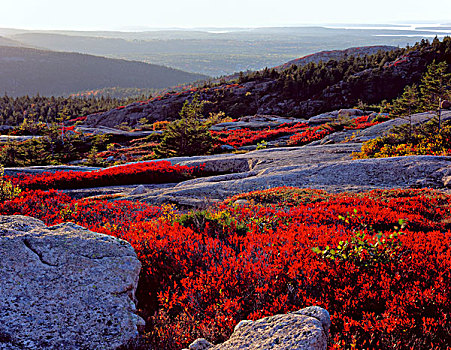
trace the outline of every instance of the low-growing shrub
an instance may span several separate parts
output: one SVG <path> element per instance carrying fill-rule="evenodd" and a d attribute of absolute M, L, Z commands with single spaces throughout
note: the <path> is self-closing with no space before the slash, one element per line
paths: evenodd
<path fill-rule="evenodd" d="M 298 145 L 303 145 L 311 142 L 316 140 L 320 140 L 329 134 L 334 132 L 334 128 L 326 123 L 325 125 L 321 125 L 316 127 L 309 127 L 304 131 L 296 134 L 290 137 L 288 144 L 293 146 Z"/>
<path fill-rule="evenodd" d="M 120 185 L 147 184 L 177 182 L 190 178 L 194 175 L 201 174 L 203 167 L 192 167 L 176 165 L 172 165 L 169 161 L 160 161 L 156 162 L 150 162 L 138 163 L 116 166 L 101 170 L 84 172 L 70 171 L 60 171 L 52 173 L 45 173 L 38 175 L 26 175 L 14 180 L 23 187 L 30 189 L 68 189 L 98 187 Z"/>
<path fill-rule="evenodd" d="M 411 127 L 407 124 L 393 129 L 391 134 L 373 139 L 365 142 L 362 146 L 361 152 L 353 153 L 354 159 L 376 158 L 415 155 L 451 155 L 451 123 L 445 123 L 439 131 L 435 120 L 424 125 Z"/>
<path fill-rule="evenodd" d="M 4 176 L 4 170 L 2 166 L 0 164 L 0 202 L 4 201 L 9 200 L 19 195 L 21 191 L 19 187 L 15 185 Z"/>
<path fill-rule="evenodd" d="M 233 199 L 201 211 L 181 214 L 172 207 L 152 207 L 145 204 L 125 201 L 75 200 L 57 191 L 24 191 L 18 196 L 0 203 L 0 214 L 18 214 L 35 216 L 50 225 L 69 220 L 95 231 L 123 238 L 133 245 L 143 265 L 137 293 L 139 313 L 147 322 L 143 337 L 155 349 L 181 349 L 200 336 L 219 343 L 228 338 L 237 322 L 295 310 L 312 305 L 322 306 L 330 312 L 332 321 L 329 348 L 334 349 L 445 349 L 451 342 L 451 304 L 450 195 L 430 190 L 382 190 L 352 194 L 346 193 L 332 194 L 316 190 L 281 188 L 240 195 L 238 199 L 248 199 L 245 205 L 236 204 Z M 400 225 L 399 219 L 405 219 L 402 234 L 398 234 Z M 314 247 L 320 247 L 321 255 L 314 252 Z"/>

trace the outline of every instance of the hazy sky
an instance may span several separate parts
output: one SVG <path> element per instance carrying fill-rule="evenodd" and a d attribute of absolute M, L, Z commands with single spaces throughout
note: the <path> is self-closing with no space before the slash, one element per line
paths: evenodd
<path fill-rule="evenodd" d="M 367 23 L 414 22 L 425 21 L 451 23 L 451 0 L 370 0 L 236 0 L 103 0 L 0 0 L 0 27 L 36 29 L 78 29 L 82 30 L 99 29 L 120 29 L 146 27 L 243 27 L 297 25 L 319 23 Z"/>

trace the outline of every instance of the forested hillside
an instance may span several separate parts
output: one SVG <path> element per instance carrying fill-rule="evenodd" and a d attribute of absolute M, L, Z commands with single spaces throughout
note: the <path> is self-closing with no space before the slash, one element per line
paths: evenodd
<path fill-rule="evenodd" d="M 241 73 L 237 79 L 216 84 L 206 83 L 202 88 L 193 88 L 156 97 L 147 103 L 88 117 L 87 122 L 91 125 L 99 125 L 114 126 L 125 122 L 134 126 L 140 118 L 145 117 L 151 120 L 161 120 L 176 119 L 184 101 L 198 93 L 201 100 L 210 101 L 205 105 L 204 113 L 225 111 L 231 117 L 259 114 L 272 114 L 304 118 L 335 109 L 375 103 L 396 98 L 401 94 L 405 86 L 418 82 L 429 64 L 434 61 L 451 63 L 451 37 L 446 37 L 441 41 L 436 39 L 431 43 L 425 40 L 410 48 L 402 48 L 391 51 L 381 51 L 372 55 L 347 57 L 340 60 L 330 60 L 326 62 L 310 63 L 304 66 L 293 65 L 281 71 L 274 68 L 250 73 Z"/>
<path fill-rule="evenodd" d="M 375 54 L 381 51 L 391 51 L 397 48 L 393 46 L 386 46 L 382 45 L 380 46 L 372 46 L 356 47 L 350 48 L 343 50 L 335 50 L 323 51 L 305 56 L 299 58 L 288 62 L 278 67 L 281 70 L 291 67 L 293 65 L 305 65 L 309 63 L 318 63 L 321 61 L 326 62 L 330 60 L 341 60 L 350 56 L 362 56 Z"/>
<path fill-rule="evenodd" d="M 107 97 L 69 97 L 71 98 L 62 97 L 24 96 L 15 98 L 5 95 L 0 98 L 0 125 L 6 125 L 15 126 L 21 124 L 26 119 L 36 123 L 41 122 L 48 123 L 52 123 L 71 118 L 81 117 L 91 113 L 106 111 L 113 108 L 145 98 L 145 96 L 140 96 L 135 99 L 119 99 Z"/>
<path fill-rule="evenodd" d="M 79 91 L 97 89 L 108 87 L 135 88 L 162 88 L 207 78 L 206 76 L 186 72 L 166 67 L 139 62 L 120 60 L 75 53 L 56 52 L 6 46 L 0 46 L 0 93 L 6 93 L 11 96 L 29 95 L 38 93 L 42 95 L 62 95 Z"/>
<path fill-rule="evenodd" d="M 276 66 L 300 57 L 326 50 L 333 50 L 372 45 L 388 45 L 404 47 L 432 34 L 442 34 L 439 29 L 430 31 L 394 26 L 390 29 L 374 28 L 361 29 L 357 28 L 336 28 L 316 26 L 302 27 L 240 28 L 216 28 L 176 29 L 129 32 L 87 31 L 27 31 L 3 32 L 0 28 L 0 34 L 29 46 L 56 51 L 75 52 L 163 65 L 191 72 L 195 72 L 215 77 L 232 74 L 239 71 L 256 70 Z"/>

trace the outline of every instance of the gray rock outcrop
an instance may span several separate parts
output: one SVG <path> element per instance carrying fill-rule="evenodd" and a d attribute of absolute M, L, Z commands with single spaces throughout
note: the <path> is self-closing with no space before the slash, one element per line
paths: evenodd
<path fill-rule="evenodd" d="M 280 126 L 284 124 L 294 124 L 305 121 L 300 119 L 282 117 L 274 115 L 257 115 L 251 116 L 239 117 L 237 121 L 220 123 L 212 126 L 209 130 L 216 131 L 222 131 L 242 129 L 260 130 L 261 129 L 275 128 Z"/>
<path fill-rule="evenodd" d="M 203 163 L 208 171 L 227 170 L 232 173 L 188 180 L 169 187 L 148 189 L 147 195 L 133 196 L 133 200 L 139 200 L 155 204 L 169 202 L 183 205 L 191 203 L 195 205 L 216 200 L 221 200 L 236 194 L 282 186 L 322 189 L 332 192 L 351 191 L 364 191 L 376 189 L 433 187 L 445 189 L 449 185 L 447 180 L 451 173 L 451 157 L 439 156 L 415 156 L 369 159 L 351 159 L 351 154 L 360 150 L 361 144 L 344 143 L 340 144 L 285 148 L 277 148 L 255 151 L 244 154 L 225 155 L 172 159 L 174 163 L 191 166 Z"/>
<path fill-rule="evenodd" d="M 0 143 L 15 142 L 21 142 L 33 139 L 41 138 L 43 136 L 27 136 L 29 135 L 23 136 L 5 135 L 0 135 Z"/>
<path fill-rule="evenodd" d="M 145 185 L 135 192 L 138 184 L 126 186 L 113 186 L 100 188 L 65 190 L 71 197 L 78 198 L 109 194 L 121 194 L 120 199 L 138 200 L 154 204 L 173 203 L 185 206 L 200 206 L 227 198 L 236 194 L 282 186 L 289 186 L 320 189 L 333 192 L 350 191 L 364 191 L 377 189 L 430 187 L 440 189 L 451 188 L 451 157 L 441 156 L 412 156 L 353 160 L 351 156 L 353 152 L 360 152 L 361 143 L 342 143 L 336 144 L 265 149 L 241 154 L 224 154 L 205 156 L 167 158 L 173 164 L 192 166 L 204 165 L 206 170 L 213 175 L 175 183 Z"/>
<path fill-rule="evenodd" d="M 408 117 L 404 118 L 397 118 L 389 120 L 362 130 L 346 130 L 328 135 L 321 140 L 310 143 L 309 145 L 319 145 L 346 142 L 363 142 L 389 134 L 394 127 L 409 123 L 411 120 L 412 125 L 416 126 L 427 122 L 436 117 L 436 112 L 423 112 L 414 114 L 411 117 L 410 121 Z M 441 118 L 442 122 L 449 120 L 451 120 L 451 111 L 442 111 Z M 322 116 L 311 117 L 308 122 L 317 118 Z M 323 119 L 320 124 L 329 120 Z M 323 115 L 330 115 L 327 113 Z"/>
<path fill-rule="evenodd" d="M 411 121 L 406 117 L 406 119 L 398 118 L 389 120 L 385 122 L 375 125 L 363 130 L 361 130 L 355 133 L 355 137 L 353 139 L 354 142 L 364 142 L 374 138 L 386 135 L 395 127 L 403 124 L 407 124 Z M 421 113 L 418 113 L 411 116 L 412 125 L 419 125 L 427 122 L 431 120 L 436 117 L 436 113 L 432 112 L 425 112 Z M 443 111 L 441 117 L 442 122 L 444 121 L 451 120 L 451 111 Z"/>
<path fill-rule="evenodd" d="M 189 350 L 245 350 L 250 349 L 268 350 L 272 349 L 281 350 L 289 350 L 293 349 L 304 350 L 321 350 L 327 348 L 328 333 L 330 326 L 330 317 L 327 311 L 317 306 L 312 306 L 292 313 L 267 317 L 256 321 L 241 321 L 236 327 L 230 339 L 223 343 L 215 346 L 204 339 L 199 339 L 190 345 Z"/>
<path fill-rule="evenodd" d="M 13 167 L 4 169 L 6 175 L 13 176 L 20 174 L 27 174 L 34 175 L 41 174 L 47 172 L 52 173 L 62 171 L 75 171 L 80 172 L 101 170 L 103 168 L 93 167 L 82 166 L 68 165 L 50 165 L 48 166 L 40 166 L 18 167 Z"/>
<path fill-rule="evenodd" d="M 173 164 L 192 166 L 204 165 L 205 170 L 213 176 L 194 179 L 175 184 L 157 184 L 140 187 L 132 186 L 114 186 L 90 189 L 66 190 L 71 196 L 77 198 L 108 194 L 120 194 L 122 199 L 138 200 L 156 204 L 169 202 L 185 206 L 202 206 L 207 203 L 217 201 L 241 193 L 281 186 L 290 186 L 321 189 L 334 192 L 345 191 L 363 191 L 375 189 L 431 187 L 441 189 L 449 189 L 451 185 L 449 178 L 451 174 L 451 157 L 417 156 L 357 160 L 352 160 L 352 153 L 361 151 L 361 142 L 389 133 L 394 126 L 407 123 L 406 119 L 393 119 L 363 130 L 347 130 L 329 135 L 323 139 L 300 147 L 277 147 L 253 151 L 243 154 L 222 154 L 188 157 L 177 157 L 165 159 Z M 89 170 L 85 167 L 44 167 L 14 168 L 5 169 L 6 173 L 11 175 L 20 172 L 36 172 L 60 170 Z M 412 116 L 412 123 L 417 124 L 423 123 L 433 118 L 435 113 L 419 113 Z M 451 111 L 443 111 L 442 120 L 451 120 Z M 250 122 L 261 117 L 248 117 Z"/>
<path fill-rule="evenodd" d="M 126 344 L 138 335 L 138 327 L 143 326 L 144 322 L 136 313 L 134 294 L 136 289 L 141 265 L 130 243 L 108 236 L 95 233 L 74 224 L 68 223 L 51 227 L 47 227 L 37 219 L 21 216 L 0 216 L 0 350 L 61 349 L 67 350 L 84 349 L 115 349 Z"/>

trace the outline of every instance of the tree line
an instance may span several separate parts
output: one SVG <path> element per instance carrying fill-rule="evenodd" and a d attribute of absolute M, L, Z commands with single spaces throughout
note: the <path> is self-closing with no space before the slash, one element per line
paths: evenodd
<path fill-rule="evenodd" d="M 37 123 L 42 122 L 48 124 L 59 122 L 62 120 L 71 119 L 98 112 L 102 112 L 124 105 L 139 101 L 149 99 L 146 95 L 120 99 L 107 96 L 95 97 L 46 97 L 38 95 L 34 96 L 11 97 L 6 94 L 0 98 L 0 125 L 7 125 L 16 126 L 21 124 L 26 119 Z"/>

